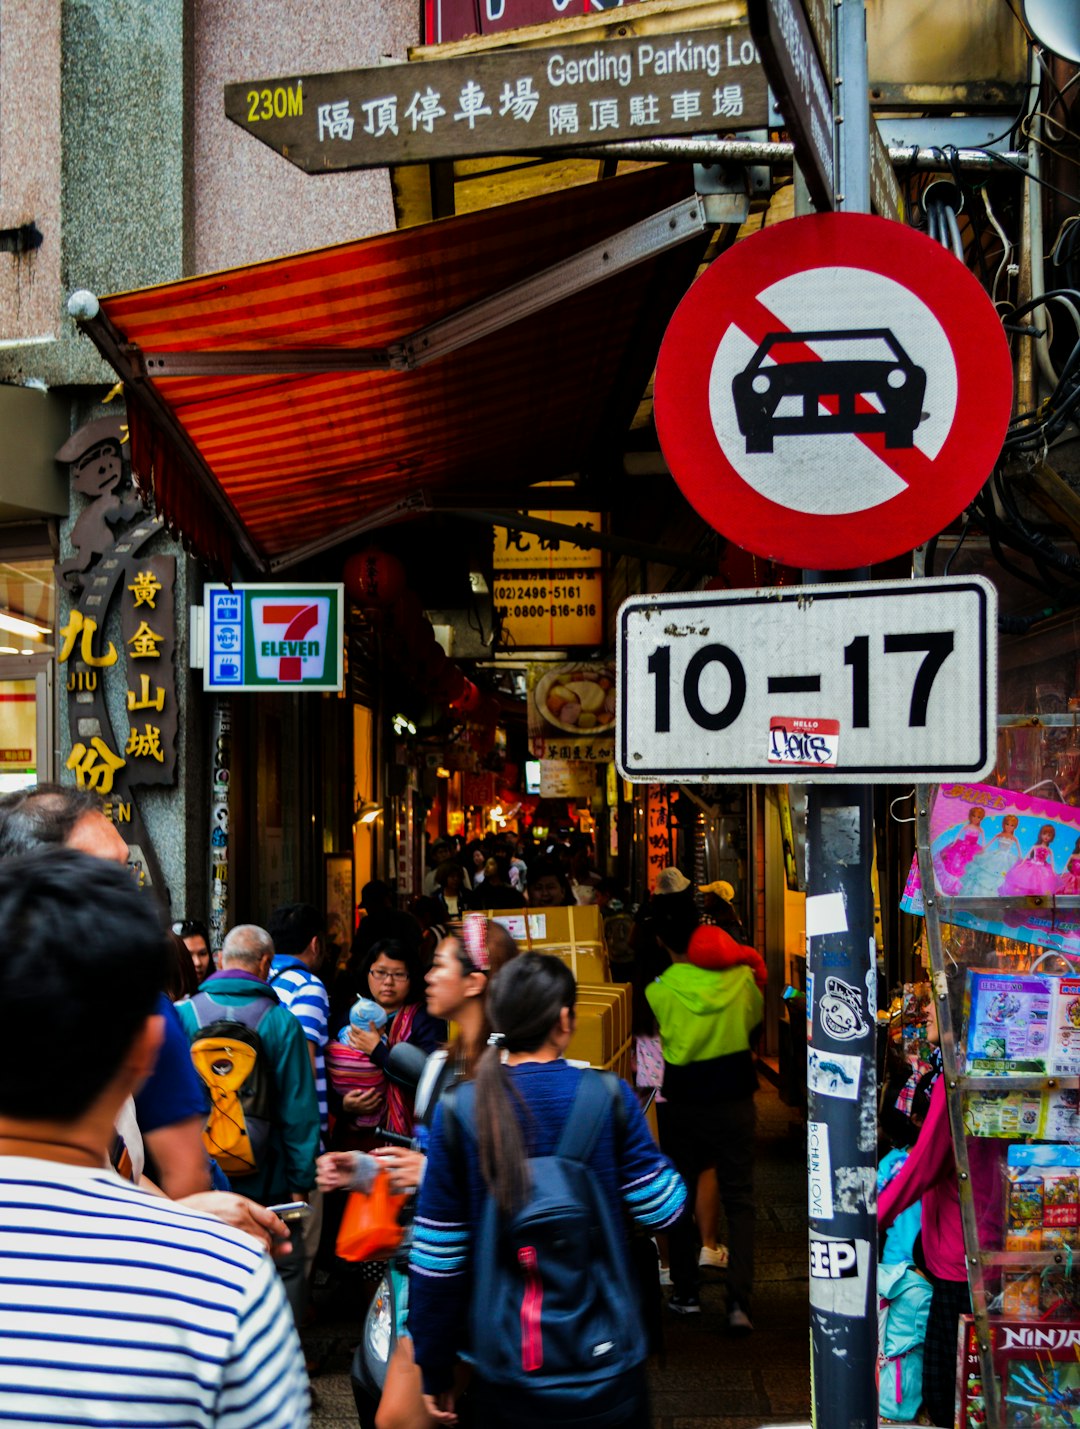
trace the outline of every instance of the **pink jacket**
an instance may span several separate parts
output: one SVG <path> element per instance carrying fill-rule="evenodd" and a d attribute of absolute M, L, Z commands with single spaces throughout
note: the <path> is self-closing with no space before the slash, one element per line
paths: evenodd
<path fill-rule="evenodd" d="M 877 1205 L 880 1229 L 886 1230 L 899 1213 L 922 1198 L 922 1249 L 927 1267 L 937 1278 L 965 1282 L 967 1275 L 957 1176 L 948 1113 L 944 1074 L 935 1081 L 926 1120 L 904 1165 L 881 1194 Z M 988 1248 L 1000 1245 L 1000 1224 L 998 1168 L 1004 1149 L 1004 1144 L 971 1139 L 968 1144 L 981 1247 Z"/>

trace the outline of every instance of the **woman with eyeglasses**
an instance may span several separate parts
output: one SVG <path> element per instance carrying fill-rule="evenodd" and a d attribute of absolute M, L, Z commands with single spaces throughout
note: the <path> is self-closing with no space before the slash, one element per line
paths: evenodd
<path fill-rule="evenodd" d="M 360 970 L 359 987 L 386 1011 L 390 1020 L 384 1033 L 350 1027 L 348 1035 L 350 1044 L 367 1055 L 376 1067 L 383 1070 L 391 1047 L 405 1041 L 430 1054 L 446 1037 L 446 1022 L 428 1015 L 421 1000 L 424 995 L 424 979 L 414 950 L 396 940 L 388 939 L 373 944 Z M 341 1112 L 333 1139 L 335 1149 L 368 1149 L 381 1129 L 408 1138 L 413 1132 L 413 1099 L 405 1090 L 387 1079 L 384 1089 L 348 1092 L 341 1098 Z M 377 1130 L 357 1125 L 355 1118 L 364 1116 L 379 1106 L 385 1095 L 385 1107 Z"/>

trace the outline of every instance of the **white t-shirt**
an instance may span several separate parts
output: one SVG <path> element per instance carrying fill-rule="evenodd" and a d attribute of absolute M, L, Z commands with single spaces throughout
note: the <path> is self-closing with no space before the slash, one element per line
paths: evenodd
<path fill-rule="evenodd" d="M 112 1172 L 6 1155 L 0 1164 L 0 1426 L 66 1422 L 110 1425 L 196 1426 L 201 1429 L 301 1429 L 309 1424 L 309 1390 L 302 1351 L 273 1262 L 254 1240 L 211 1217 L 138 1189 Z"/>

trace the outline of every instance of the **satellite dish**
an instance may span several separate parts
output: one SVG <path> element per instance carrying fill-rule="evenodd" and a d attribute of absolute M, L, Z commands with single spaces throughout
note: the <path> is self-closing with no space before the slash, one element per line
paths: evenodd
<path fill-rule="evenodd" d="M 1080 0 L 1023 0 L 1023 9 L 1026 22 L 1034 37 L 1040 44 L 1061 57 L 1075 63 L 1080 63 Z"/>

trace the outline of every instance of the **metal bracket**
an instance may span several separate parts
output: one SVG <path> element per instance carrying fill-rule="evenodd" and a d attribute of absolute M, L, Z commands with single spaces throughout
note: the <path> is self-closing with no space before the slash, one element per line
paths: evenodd
<path fill-rule="evenodd" d="M 379 349 L 325 347 L 141 352 L 126 344 L 125 355 L 137 374 L 150 379 L 186 376 L 247 375 L 413 370 L 468 345 L 633 266 L 653 258 L 705 232 L 712 225 L 701 200 L 687 198 L 507 288 Z M 90 337 L 95 337 L 96 320 L 81 320 Z"/>

